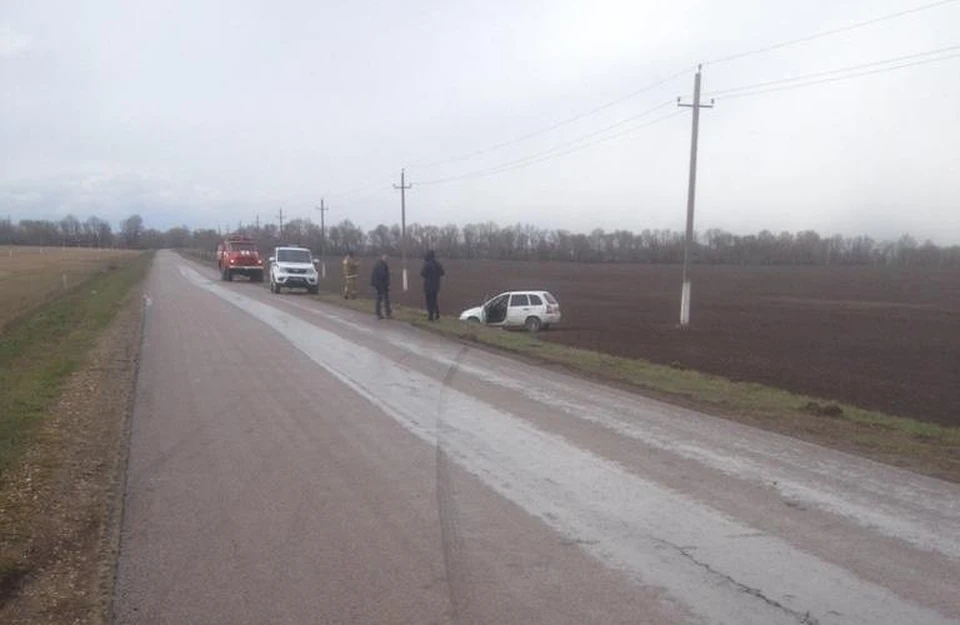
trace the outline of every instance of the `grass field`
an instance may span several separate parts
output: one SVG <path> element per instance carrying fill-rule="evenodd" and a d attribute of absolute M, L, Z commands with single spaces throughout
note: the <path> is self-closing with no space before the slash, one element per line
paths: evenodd
<path fill-rule="evenodd" d="M 58 252 L 21 251 L 18 247 L 14 255 L 21 271 L 37 268 L 37 282 L 6 279 L 0 285 L 4 292 L 20 303 L 19 313 L 5 318 L 7 325 L 0 336 L 0 425 L 0 482 L 6 468 L 19 457 L 36 426 L 59 395 L 60 384 L 79 364 L 95 338 L 111 321 L 128 291 L 143 278 L 149 265 L 149 255 L 140 253 L 80 251 L 65 254 L 65 258 L 81 259 L 71 265 L 70 274 L 79 283 L 56 300 L 61 262 Z"/>
<path fill-rule="evenodd" d="M 14 321 L 23 317 L 31 311 L 71 290 L 95 274 L 109 267 L 117 268 L 132 261 L 139 253 L 130 251 L 86 248 L 50 248 L 23 246 L 0 246 L 0 332 Z"/>

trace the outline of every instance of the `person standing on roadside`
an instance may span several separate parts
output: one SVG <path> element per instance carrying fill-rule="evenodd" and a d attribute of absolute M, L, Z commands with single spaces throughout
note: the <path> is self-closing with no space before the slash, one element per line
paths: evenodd
<path fill-rule="evenodd" d="M 387 262 L 388 254 L 382 254 L 379 260 L 375 264 L 371 276 L 371 285 L 376 291 L 376 297 L 375 314 L 378 319 L 384 319 L 382 312 L 385 312 L 387 318 L 392 318 L 392 311 L 389 297 L 390 277 L 389 267 Z M 381 307 L 383 303 L 383 310 Z"/>
<path fill-rule="evenodd" d="M 429 321 L 439 320 L 440 314 L 438 303 L 438 295 L 440 288 L 441 277 L 446 275 L 442 266 L 436 259 L 435 251 L 431 250 L 426 253 L 420 274 L 424 281 L 424 289 Z"/>

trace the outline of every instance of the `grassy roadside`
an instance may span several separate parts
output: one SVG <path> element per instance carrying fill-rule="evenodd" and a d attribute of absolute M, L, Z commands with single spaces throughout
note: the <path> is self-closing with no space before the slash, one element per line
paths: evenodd
<path fill-rule="evenodd" d="M 525 332 L 512 332 L 466 324 L 448 317 L 434 323 L 428 322 L 423 311 L 394 306 L 394 318 L 446 337 L 535 359 L 539 363 L 559 366 L 574 373 L 641 392 L 646 395 L 819 444 L 955 482 L 960 482 L 960 428 L 951 428 L 801 395 L 758 384 L 732 381 L 722 377 L 555 344 Z M 318 298 L 322 301 L 369 313 L 373 303 L 365 299 L 346 301 L 334 294 L 322 293 Z"/>
<path fill-rule="evenodd" d="M 106 623 L 118 524 L 120 478 L 124 451 L 123 432 L 134 380 L 141 312 L 134 288 L 142 281 L 150 266 L 151 254 L 140 254 L 122 266 L 99 272 L 79 287 L 6 329 L 0 337 L 0 572 L 0 622 L 12 624 L 46 622 Z"/>
<path fill-rule="evenodd" d="M 0 485 L 2 485 L 6 471 L 22 454 L 38 424 L 59 396 L 62 383 L 78 366 L 98 335 L 107 327 L 116 314 L 129 290 L 144 278 L 151 260 L 151 254 L 142 254 L 129 263 L 97 274 L 65 296 L 47 305 L 8 329 L 0 337 L 0 422 Z"/>

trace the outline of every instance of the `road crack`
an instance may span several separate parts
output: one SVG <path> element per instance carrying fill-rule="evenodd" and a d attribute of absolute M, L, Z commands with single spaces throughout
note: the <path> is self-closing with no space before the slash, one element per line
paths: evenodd
<path fill-rule="evenodd" d="M 714 576 L 724 579 L 744 593 L 760 599 L 770 606 L 780 610 L 794 618 L 802 625 L 819 625 L 819 620 L 808 611 L 800 612 L 790 608 L 764 594 L 762 590 L 749 586 L 718 570 L 709 564 L 696 558 L 690 551 L 696 547 L 687 547 L 679 545 L 660 539 L 654 539 L 659 543 L 671 548 L 696 565 Z"/>

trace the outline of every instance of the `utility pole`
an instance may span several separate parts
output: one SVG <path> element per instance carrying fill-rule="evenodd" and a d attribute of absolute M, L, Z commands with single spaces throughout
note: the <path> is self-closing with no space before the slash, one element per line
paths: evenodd
<path fill-rule="evenodd" d="M 324 216 L 325 212 L 329 210 L 329 207 L 325 207 L 324 198 L 321 198 L 320 206 L 315 208 L 320 212 L 321 230 L 320 255 L 321 275 L 322 280 L 326 278 L 325 253 L 325 221 Z"/>
<path fill-rule="evenodd" d="M 279 244 L 282 245 L 284 244 L 283 223 L 283 210 L 281 205 L 278 213 L 279 221 Z"/>
<path fill-rule="evenodd" d="M 260 227 L 260 220 L 259 213 L 257 213 L 256 216 L 255 222 L 256 226 L 256 230 L 259 235 Z"/>
<path fill-rule="evenodd" d="M 692 132 L 687 207 L 686 230 L 684 241 L 680 325 L 682 329 L 688 327 L 690 320 L 690 310 L 691 284 L 689 276 L 689 266 L 694 229 L 694 217 L 699 121 L 699 113 L 701 108 L 712 108 L 714 101 L 707 105 L 701 104 L 701 77 L 702 65 L 698 65 L 694 81 L 694 98 L 692 104 L 683 104 L 678 96 L 678 107 L 692 108 Z"/>
<path fill-rule="evenodd" d="M 405 169 L 401 169 L 401 176 L 400 185 L 393 185 L 393 188 L 401 190 L 401 240 L 402 262 L 402 289 L 405 293 L 408 289 L 407 260 L 407 243 L 405 225 L 405 191 L 413 186 L 412 184 L 407 185 L 405 182 Z"/>

